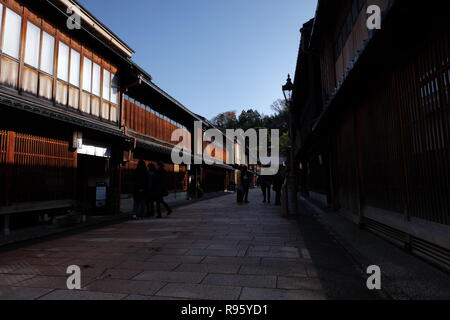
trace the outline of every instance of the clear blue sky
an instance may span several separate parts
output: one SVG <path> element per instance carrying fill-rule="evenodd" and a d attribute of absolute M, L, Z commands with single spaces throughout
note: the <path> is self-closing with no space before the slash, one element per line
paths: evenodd
<path fill-rule="evenodd" d="M 294 73 L 300 37 L 299 30 L 304 23 L 314 16 L 317 0 L 108 0 L 79 0 L 82 4 L 136 51 L 133 59 L 153 76 L 154 82 L 191 110 L 204 116 L 210 118 L 223 111 L 235 110 L 239 112 L 243 109 L 254 108 L 265 114 L 273 113 L 270 108 L 273 101 L 282 97 L 281 86 L 286 80 L 287 73 Z"/>

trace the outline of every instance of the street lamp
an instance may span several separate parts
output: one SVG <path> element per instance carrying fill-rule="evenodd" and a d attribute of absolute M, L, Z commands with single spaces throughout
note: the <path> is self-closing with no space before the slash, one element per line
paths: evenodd
<path fill-rule="evenodd" d="M 290 104 L 292 99 L 292 94 L 294 87 L 289 73 L 288 76 L 285 86 L 284 84 L 282 87 L 283 94 L 287 103 Z"/>
<path fill-rule="evenodd" d="M 291 145 L 289 149 L 289 171 L 287 177 L 287 193 L 288 197 L 287 210 L 287 214 L 297 215 L 297 191 L 295 171 L 294 162 L 294 148 L 291 146 L 293 145 L 294 131 L 292 119 L 293 115 L 293 109 L 292 94 L 294 89 L 294 85 L 289 74 L 285 85 L 282 86 L 282 89 L 288 109 L 289 117 L 289 134 L 291 142 Z"/>

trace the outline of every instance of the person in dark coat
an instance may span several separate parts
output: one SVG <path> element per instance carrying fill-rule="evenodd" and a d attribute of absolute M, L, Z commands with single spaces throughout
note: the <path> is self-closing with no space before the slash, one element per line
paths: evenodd
<path fill-rule="evenodd" d="M 144 217 L 148 184 L 148 177 L 146 165 L 143 160 L 139 160 L 137 167 L 134 172 L 134 193 L 133 191 L 134 199 L 134 218 L 136 219 Z"/>
<path fill-rule="evenodd" d="M 265 175 L 261 175 L 259 179 L 260 186 L 263 194 L 263 203 L 270 203 L 271 201 L 271 193 L 272 177 L 270 176 Z"/>
<path fill-rule="evenodd" d="M 151 217 L 153 217 L 155 208 L 154 209 L 154 204 L 156 200 L 157 187 L 156 182 L 156 168 L 154 164 L 150 163 L 148 166 L 148 179 L 147 200 L 147 215 Z"/>
<path fill-rule="evenodd" d="M 158 216 L 156 217 L 160 218 L 162 217 L 161 212 L 161 203 L 165 207 L 167 211 L 167 215 L 170 215 L 172 212 L 172 210 L 164 200 L 164 197 L 168 196 L 168 174 L 164 167 L 163 162 L 159 161 L 158 164 L 158 169 L 155 175 L 155 187 L 156 185 L 155 196 L 156 204 Z"/>
<path fill-rule="evenodd" d="M 281 205 L 281 193 L 283 182 L 283 178 L 282 174 L 281 169 L 280 169 L 277 174 L 273 177 L 273 189 L 275 193 L 275 203 L 277 206 Z"/>
<path fill-rule="evenodd" d="M 243 188 L 243 196 L 245 203 L 249 203 L 248 198 L 249 191 L 250 187 L 251 179 L 251 175 L 248 171 L 248 170 L 247 166 L 243 166 L 243 168 L 241 172 L 241 181 Z"/>

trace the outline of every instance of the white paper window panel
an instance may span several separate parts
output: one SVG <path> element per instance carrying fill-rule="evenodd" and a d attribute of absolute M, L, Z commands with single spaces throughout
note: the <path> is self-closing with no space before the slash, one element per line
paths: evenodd
<path fill-rule="evenodd" d="M 70 107 L 77 109 L 79 108 L 79 90 L 73 87 L 69 87 L 68 103 Z"/>
<path fill-rule="evenodd" d="M 92 88 L 92 93 L 95 95 L 100 97 L 101 81 L 101 68 L 98 64 L 94 63 L 93 65 Z"/>
<path fill-rule="evenodd" d="M 41 74 L 40 73 L 39 79 L 40 77 L 39 90 L 39 96 L 40 96 L 46 99 L 50 100 L 52 99 L 53 87 L 53 79 L 47 75 Z"/>
<path fill-rule="evenodd" d="M 0 58 L 1 62 L 0 73 L 0 83 L 2 83 L 12 87 L 16 88 L 18 84 L 18 72 L 19 66 L 18 62 L 12 60 L 12 59 L 8 58 L 4 56 Z"/>
<path fill-rule="evenodd" d="M 37 94 L 38 86 L 38 71 L 29 67 L 25 67 L 23 70 L 22 85 L 22 89 L 26 92 L 34 94 Z"/>
<path fill-rule="evenodd" d="M 67 82 L 68 80 L 69 59 L 69 47 L 63 43 L 59 41 L 58 62 L 58 78 L 62 80 Z"/>
<path fill-rule="evenodd" d="M 70 76 L 69 83 L 77 87 L 79 87 L 80 81 L 80 53 L 73 49 L 71 49 L 70 66 Z"/>
<path fill-rule="evenodd" d="M 91 114 L 98 117 L 99 115 L 100 117 L 100 98 L 95 97 L 91 97 Z"/>
<path fill-rule="evenodd" d="M 83 67 L 83 90 L 88 91 L 86 92 L 91 92 L 92 86 L 92 61 L 89 59 L 85 57 L 84 56 Z"/>
<path fill-rule="evenodd" d="M 40 29 L 32 23 L 28 22 L 27 25 L 26 37 L 25 52 L 25 58 L 24 60 L 26 64 L 35 68 L 39 68 L 39 61 L 40 39 Z"/>
<path fill-rule="evenodd" d="M 16 59 L 20 58 L 19 57 L 20 45 L 21 23 L 22 19 L 20 15 L 17 14 L 10 9 L 6 8 L 5 23 L 5 27 L 3 40 L 3 44 L 2 48 L 4 53 Z"/>
<path fill-rule="evenodd" d="M 115 122 L 117 122 L 117 108 L 115 107 L 111 107 L 110 114 L 110 121 Z"/>
<path fill-rule="evenodd" d="M 111 82 L 110 72 L 104 69 L 103 72 L 103 99 L 110 100 Z"/>
<path fill-rule="evenodd" d="M 44 72 L 49 73 L 47 74 L 53 75 L 54 69 L 54 51 L 55 41 L 54 37 L 45 32 L 43 32 L 42 45 L 42 49 L 41 60 L 40 69 Z"/>
<path fill-rule="evenodd" d="M 59 81 L 57 82 L 56 91 L 56 102 L 62 105 L 67 105 L 68 87 L 65 83 Z"/>
<path fill-rule="evenodd" d="M 112 77 L 111 97 L 111 99 L 110 101 L 115 104 L 118 104 L 119 96 L 119 79 L 117 75 L 113 74 Z"/>
<path fill-rule="evenodd" d="M 90 107 L 91 95 L 87 93 L 83 92 L 82 94 L 81 103 L 81 111 L 85 112 L 86 113 L 90 113 Z"/>
<path fill-rule="evenodd" d="M 2 27 L 3 11 L 3 6 L 0 2 L 0 33 L 1 35 Z"/>
<path fill-rule="evenodd" d="M 109 120 L 110 114 L 110 107 L 109 103 L 105 102 L 103 102 L 102 107 L 102 112 L 101 114 L 102 118 Z"/>

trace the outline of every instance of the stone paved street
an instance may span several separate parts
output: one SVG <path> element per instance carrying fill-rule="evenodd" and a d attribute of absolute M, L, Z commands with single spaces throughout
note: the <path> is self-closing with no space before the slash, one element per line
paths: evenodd
<path fill-rule="evenodd" d="M 250 300 L 278 299 L 289 300 L 326 298 L 314 264 L 300 232 L 297 221 L 280 217 L 278 206 L 262 204 L 259 191 L 253 190 L 250 195 L 251 204 L 242 206 L 236 205 L 234 194 L 178 208 L 170 218 L 131 221 L 39 243 L 11 251 L 0 253 L 0 299 L 189 299 L 215 299 Z M 76 291 L 66 290 L 66 268 L 70 265 L 79 265 L 82 270 L 82 290 Z"/>

